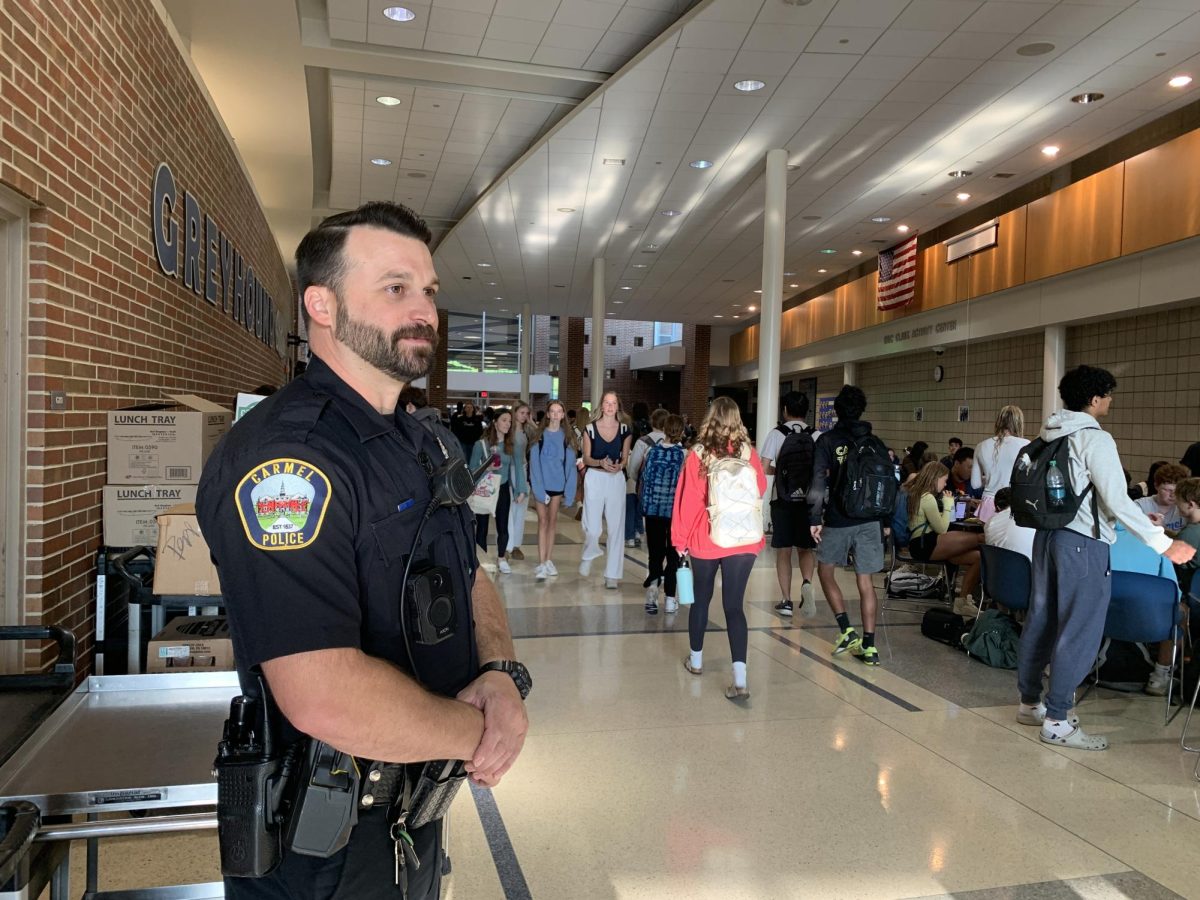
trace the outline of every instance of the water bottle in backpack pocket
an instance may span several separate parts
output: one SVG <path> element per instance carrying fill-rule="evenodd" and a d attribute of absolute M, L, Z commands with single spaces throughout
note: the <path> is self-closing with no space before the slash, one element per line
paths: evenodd
<path fill-rule="evenodd" d="M 1098 537 L 1099 520 L 1096 494 L 1091 483 L 1080 493 L 1076 493 L 1070 475 L 1070 445 L 1068 435 L 1048 442 L 1039 437 L 1022 448 L 1014 464 L 1010 479 L 1012 516 L 1018 526 L 1047 530 L 1057 530 L 1068 526 L 1075 518 L 1086 497 L 1091 494 L 1093 522 Z"/>

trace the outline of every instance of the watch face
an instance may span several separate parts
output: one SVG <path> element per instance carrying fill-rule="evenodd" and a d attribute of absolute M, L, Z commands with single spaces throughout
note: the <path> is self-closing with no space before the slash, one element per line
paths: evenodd
<path fill-rule="evenodd" d="M 941 382 L 943 378 L 944 374 L 944 368 L 940 365 L 936 365 L 933 371 L 933 377 L 936 382 Z"/>

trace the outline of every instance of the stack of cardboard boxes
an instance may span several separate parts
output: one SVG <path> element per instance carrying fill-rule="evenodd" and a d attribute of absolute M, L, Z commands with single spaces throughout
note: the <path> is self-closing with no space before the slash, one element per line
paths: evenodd
<path fill-rule="evenodd" d="M 167 395 L 172 404 L 114 410 L 108 414 L 108 483 L 104 489 L 104 543 L 108 546 L 153 546 L 157 548 L 153 590 L 156 595 L 220 596 L 220 585 L 194 514 L 197 485 L 205 462 L 231 424 L 231 412 L 193 395 Z M 232 649 L 224 616 L 177 618 L 151 640 L 147 655 L 148 672 L 182 669 L 232 669 Z"/>

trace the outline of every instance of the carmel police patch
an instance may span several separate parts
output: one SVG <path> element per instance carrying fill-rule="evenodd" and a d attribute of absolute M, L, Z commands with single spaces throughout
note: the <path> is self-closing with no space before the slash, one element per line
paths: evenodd
<path fill-rule="evenodd" d="M 271 460 L 255 467 L 239 483 L 236 492 L 236 505 L 249 541 L 260 549 L 270 551 L 296 550 L 308 546 L 316 540 L 330 500 L 330 482 L 323 472 L 306 462 L 291 457 Z"/>

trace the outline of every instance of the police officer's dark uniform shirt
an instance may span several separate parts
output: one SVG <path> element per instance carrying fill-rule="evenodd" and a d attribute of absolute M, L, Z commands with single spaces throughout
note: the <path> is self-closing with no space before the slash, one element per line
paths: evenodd
<path fill-rule="evenodd" d="M 356 648 L 411 671 L 400 629 L 403 569 L 419 522 L 431 500 L 429 474 L 445 457 L 435 437 L 401 409 L 389 417 L 379 413 L 316 357 L 304 375 L 264 401 L 229 431 L 207 464 L 198 489 L 198 519 L 217 565 L 228 612 L 238 669 L 244 679 L 250 669 L 276 657 L 330 648 Z M 436 510 L 424 529 L 413 569 L 426 562 L 448 567 L 455 585 L 458 627 L 455 636 L 431 647 L 413 646 L 423 683 L 432 690 L 452 697 L 475 677 L 479 666 L 470 598 L 477 563 L 470 538 L 474 520 L 466 506 Z"/>

